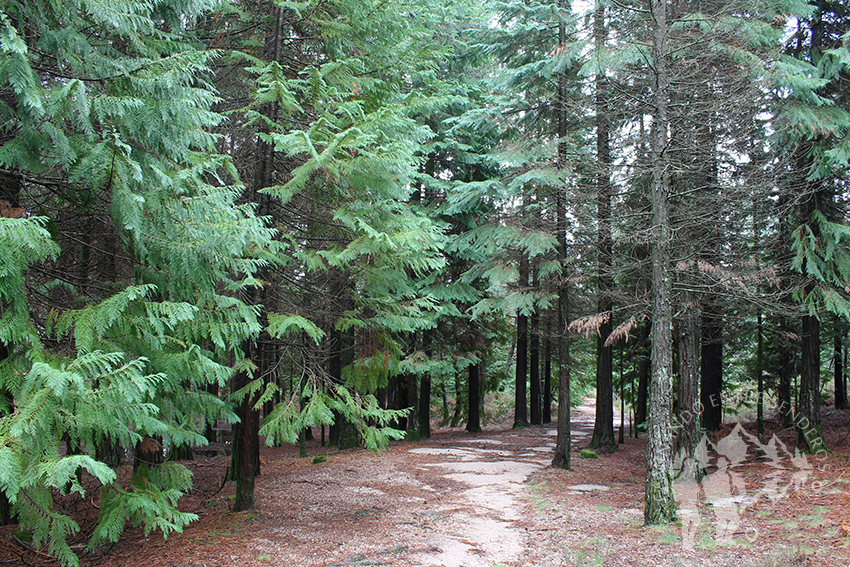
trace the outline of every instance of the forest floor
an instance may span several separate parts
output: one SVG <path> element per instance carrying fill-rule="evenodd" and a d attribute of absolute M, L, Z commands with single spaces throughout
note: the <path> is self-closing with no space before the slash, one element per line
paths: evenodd
<path fill-rule="evenodd" d="M 231 513 L 233 482 L 221 487 L 229 458 L 204 456 L 186 464 L 195 474 L 195 489 L 181 501 L 181 508 L 201 516 L 181 534 L 144 536 L 140 529 L 128 529 L 118 544 L 99 555 L 80 554 L 83 567 L 139 567 L 240 566 L 329 567 L 354 565 L 475 567 L 518 566 L 848 566 L 850 557 L 850 412 L 824 412 L 825 431 L 832 455 L 818 458 L 785 456 L 783 446 L 793 447 L 793 431 L 779 432 L 778 443 L 763 445 L 761 455 L 753 447 L 753 439 L 731 425 L 713 439 L 716 449 L 704 485 L 677 485 L 681 510 L 678 524 L 656 527 L 643 526 L 645 439 L 626 438 L 615 453 L 594 458 L 579 458 L 589 440 L 594 422 L 593 406 L 584 405 L 573 412 L 572 471 L 549 468 L 555 441 L 555 424 L 512 430 L 509 423 L 490 425 L 483 433 L 469 434 L 457 429 L 435 429 L 430 440 L 394 443 L 382 454 L 353 450 L 335 452 L 312 441 L 308 446 L 311 458 L 298 459 L 296 447 L 262 449 L 262 473 L 256 483 L 256 512 Z M 22 547 L 7 528 L 0 532 L 0 563 L 50 564 L 45 557 Z M 90 502 L 65 500 L 67 512 L 91 507 Z M 313 463 L 314 455 L 326 455 L 326 462 Z M 83 521 L 83 535 L 92 527 Z"/>

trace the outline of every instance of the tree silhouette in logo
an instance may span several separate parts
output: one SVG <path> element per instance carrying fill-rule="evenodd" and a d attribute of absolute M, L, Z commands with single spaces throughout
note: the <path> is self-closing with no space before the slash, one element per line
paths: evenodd
<path fill-rule="evenodd" d="M 682 545 L 688 549 L 693 548 L 697 531 L 702 523 L 713 523 L 715 543 L 729 544 L 741 526 L 741 518 L 745 509 L 764 498 L 773 503 L 786 496 L 790 491 L 803 486 L 813 470 L 806 457 L 795 450 L 791 452 L 775 435 L 766 443 L 762 443 L 738 423 L 729 434 L 713 443 L 704 434 L 692 458 L 681 452 L 677 455 L 674 469 L 676 473 L 675 488 L 682 525 Z M 747 466 L 752 465 L 756 459 L 770 466 L 770 473 L 760 476 L 760 485 L 748 491 L 744 475 Z"/>

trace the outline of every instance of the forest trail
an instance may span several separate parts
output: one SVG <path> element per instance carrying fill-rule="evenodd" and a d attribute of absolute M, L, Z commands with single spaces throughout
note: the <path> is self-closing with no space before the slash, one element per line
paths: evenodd
<path fill-rule="evenodd" d="M 227 459 L 223 457 L 200 458 L 189 465 L 195 475 L 197 485 L 181 507 L 202 517 L 182 534 L 173 534 L 166 541 L 154 534 L 147 538 L 130 532 L 104 557 L 83 559 L 82 565 L 120 567 L 202 567 L 221 566 L 337 567 L 357 565 L 456 567 L 537 566 L 540 562 L 531 558 L 541 540 L 551 536 L 551 530 L 534 520 L 534 498 L 528 479 L 546 470 L 552 460 L 556 436 L 555 424 L 511 430 L 509 422 L 488 425 L 482 433 L 470 434 L 459 428 L 439 428 L 428 441 L 394 443 L 381 454 L 358 450 L 335 452 L 310 441 L 310 458 L 298 459 L 296 447 L 262 448 L 263 467 L 256 485 L 256 513 L 233 514 L 228 508 L 233 490 L 232 482 L 218 490 Z M 573 459 L 591 436 L 595 411 L 590 404 L 573 411 Z M 327 461 L 313 464 L 313 455 L 327 456 Z"/>
<path fill-rule="evenodd" d="M 554 424 L 520 429 L 487 430 L 477 434 L 443 430 L 431 439 L 413 444 L 401 444 L 380 455 L 363 454 L 340 469 L 333 466 L 333 457 L 316 468 L 304 469 L 289 477 L 279 477 L 282 486 L 269 492 L 269 510 L 293 509 L 285 501 L 305 505 L 292 516 L 281 515 L 276 522 L 288 536 L 284 542 L 270 537 L 258 552 L 278 559 L 283 566 L 304 560 L 309 548 L 310 561 L 299 564 L 323 566 L 359 565 L 469 567 L 491 567 L 495 565 L 524 565 L 530 554 L 527 529 L 523 524 L 532 498 L 525 484 L 529 476 L 549 466 L 554 452 L 556 430 Z M 592 406 L 584 406 L 573 417 L 574 443 L 583 444 L 592 432 L 594 415 Z M 329 494 L 316 485 L 345 487 Z"/>
<path fill-rule="evenodd" d="M 735 512 L 736 523 L 717 526 L 718 507 L 701 505 L 691 547 L 684 545 L 681 525 L 650 527 L 643 526 L 643 491 L 646 440 L 627 437 L 617 452 L 597 459 L 579 458 L 592 433 L 595 412 L 591 402 L 572 411 L 572 471 L 550 468 L 555 440 L 555 424 L 513 430 L 509 423 L 489 424 L 483 433 L 471 434 L 459 429 L 436 428 L 431 439 L 415 442 L 396 442 L 380 454 L 359 450 L 338 451 L 308 442 L 310 458 L 298 458 L 297 447 L 262 448 L 262 473 L 256 484 L 256 512 L 231 513 L 234 483 L 221 484 L 230 460 L 225 456 L 201 457 L 186 464 L 195 476 L 195 488 L 181 500 L 181 510 L 198 514 L 200 519 L 165 541 L 158 532 L 145 537 L 141 529 L 128 529 L 117 545 L 97 555 L 81 554 L 81 567 L 333 567 L 375 565 L 390 567 L 554 567 L 576 566 L 687 567 L 786 567 L 794 566 L 845 567 L 850 564 L 850 472 L 848 428 L 850 412 L 829 412 L 825 417 L 829 445 L 837 452 L 808 472 L 805 481 L 780 498 L 759 498 L 760 490 L 782 479 L 776 464 L 753 457 L 738 468 L 740 485 L 752 497 Z M 0 555 L 2 562 L 16 562 L 20 551 L 15 547 Z M 85 502 L 66 501 L 66 508 L 92 508 Z M 794 431 L 778 431 L 792 447 Z M 83 526 L 83 535 L 93 527 L 94 515 Z M 718 539 L 721 526 L 729 541 Z M 327 457 L 325 462 L 313 462 L 313 456 Z M 0 532 L 0 544 L 12 541 Z"/>

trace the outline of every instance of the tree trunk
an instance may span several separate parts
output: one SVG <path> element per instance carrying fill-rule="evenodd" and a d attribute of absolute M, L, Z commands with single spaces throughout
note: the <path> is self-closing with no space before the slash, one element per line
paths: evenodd
<path fill-rule="evenodd" d="M 816 316 L 807 315 L 802 318 L 801 347 L 801 372 L 798 415 L 795 422 L 798 432 L 798 440 L 803 450 L 808 453 L 813 454 L 827 450 L 823 434 L 820 416 L 820 339 L 819 334 L 820 330 L 819 321 Z"/>
<path fill-rule="evenodd" d="M 328 444 L 337 446 L 341 450 L 358 447 L 360 443 L 358 431 L 340 412 L 334 411 L 334 423 L 329 427 Z M 329 333 L 330 341 L 329 372 L 332 382 L 338 384 L 342 382 L 343 353 L 345 346 L 344 342 L 346 338 L 340 331 L 334 329 Z"/>
<path fill-rule="evenodd" d="M 233 424 L 232 437 L 232 454 L 231 477 L 236 483 L 236 492 L 233 507 L 234 511 L 254 510 L 254 478 L 260 474 L 259 443 L 260 412 L 253 409 L 258 394 L 245 395 L 236 410 L 240 422 Z M 267 216 L 270 211 L 270 196 L 260 192 L 271 185 L 274 166 L 274 146 L 257 136 L 257 160 L 254 173 L 253 198 L 258 203 L 257 216 Z M 281 56 L 281 42 L 283 15 L 283 8 L 270 6 L 270 13 L 275 14 L 275 24 L 267 31 L 266 42 L 270 49 L 264 54 L 279 62 Z M 266 376 L 268 362 L 263 355 L 263 348 L 247 340 L 242 349 L 245 356 L 250 358 L 259 371 L 259 376 Z M 235 374 L 232 380 L 232 393 L 248 385 L 251 376 L 241 371 Z M 268 307 L 264 288 L 255 288 L 251 293 L 251 305 Z M 268 103 L 262 110 L 272 123 L 277 119 L 278 107 L 277 103 Z M 259 280 L 265 279 L 265 275 L 261 269 L 256 275 Z"/>
<path fill-rule="evenodd" d="M 544 353 L 544 362 L 543 393 L 542 422 L 545 424 L 552 422 L 551 408 L 552 404 L 552 386 L 551 382 L 552 370 L 552 341 L 550 335 L 550 331 L 548 323 L 547 325 Z"/>
<path fill-rule="evenodd" d="M 405 382 L 407 377 L 403 375 L 394 374 L 389 377 L 387 387 L 387 408 L 396 410 L 403 409 L 410 407 L 409 398 L 409 390 Z M 405 416 L 392 423 L 392 427 L 406 432 L 408 428 L 408 418 Z"/>
<path fill-rule="evenodd" d="M 679 367 L 678 412 L 677 416 L 678 426 L 677 444 L 676 449 L 679 455 L 687 459 L 694 459 L 700 440 L 699 370 L 699 323 L 698 306 L 692 294 L 688 293 L 685 299 L 679 326 Z"/>
<path fill-rule="evenodd" d="M 480 363 L 469 365 L 468 388 L 468 419 L 466 431 L 471 432 L 481 432 L 480 419 Z"/>
<path fill-rule="evenodd" d="M 255 478 L 259 473 L 259 411 L 252 409 L 255 402 L 255 395 L 246 395 L 235 411 L 241 421 L 232 425 L 232 452 L 231 479 L 236 482 L 236 493 L 233 508 L 236 512 L 254 509 L 254 488 Z M 246 372 L 240 371 L 233 376 L 232 383 L 232 391 L 236 391 L 248 385 L 250 378 Z M 246 355 L 250 352 L 250 348 L 246 347 Z"/>
<path fill-rule="evenodd" d="M 703 427 L 708 431 L 719 431 L 722 425 L 722 374 L 723 352 L 722 321 L 722 311 L 715 296 L 705 297 L 702 318 L 701 392 L 701 400 L 703 412 Z"/>
<path fill-rule="evenodd" d="M 763 316 L 760 308 L 757 314 L 757 341 L 756 364 L 757 398 L 757 435 L 760 443 L 764 444 L 764 374 L 763 370 L 764 364 L 763 327 Z"/>
<path fill-rule="evenodd" d="M 638 390 L 635 405 L 635 436 L 638 437 L 639 426 L 645 425 L 647 420 L 648 387 L 649 383 L 651 364 L 651 339 L 650 335 L 652 326 L 651 321 L 644 323 L 641 333 L 640 344 L 638 349 L 640 358 L 638 365 Z"/>
<path fill-rule="evenodd" d="M 530 422 L 533 426 L 542 424 L 542 409 L 540 371 L 540 315 L 536 310 L 531 319 L 531 326 L 529 336 L 529 372 L 530 394 Z"/>
<path fill-rule="evenodd" d="M 834 337 L 834 383 L 835 405 L 835 409 L 847 409 L 847 389 L 844 365 L 843 343 L 847 333 L 847 328 L 841 328 Z"/>
<path fill-rule="evenodd" d="M 515 411 L 514 428 L 528 426 L 527 395 L 528 361 L 528 317 L 518 312 L 517 317 L 517 339 L 515 381 Z M 527 255 L 523 254 L 520 263 L 520 286 L 526 287 L 528 282 L 528 260 Z"/>
<path fill-rule="evenodd" d="M 430 419 L 431 391 L 431 376 L 425 373 L 420 379 L 418 416 L 419 434 L 419 439 L 426 439 L 431 437 Z"/>
<path fill-rule="evenodd" d="M 611 162 L 607 108 L 608 87 L 604 69 L 597 69 L 595 82 L 596 94 L 597 208 L 597 252 L 598 288 L 597 311 L 606 318 L 600 327 L 597 341 L 596 392 L 596 412 L 594 430 L 589 446 L 607 452 L 615 451 L 618 446 L 614 433 L 613 418 L 613 347 L 605 344 L 613 329 L 611 294 L 613 283 L 611 272 L 612 253 L 610 168 Z M 607 35 L 604 20 L 605 15 L 604 4 L 597 2 L 594 14 L 594 38 L 597 51 L 604 51 Z"/>
<path fill-rule="evenodd" d="M 460 373 L 456 373 L 454 382 L 455 386 L 455 409 L 450 423 L 450 427 L 457 427 L 462 419 L 465 407 L 462 384 Z"/>
<path fill-rule="evenodd" d="M 567 326 L 569 322 L 569 292 L 567 272 L 567 220 L 566 216 L 567 186 L 563 181 L 557 188 L 556 203 L 556 240 L 558 244 L 558 257 L 561 264 L 557 306 L 558 306 L 558 352 L 559 390 L 556 444 L 552 467 L 566 469 L 571 468 L 571 430 L 570 367 L 569 338 L 567 334 Z M 556 102 L 558 147 L 557 166 L 560 171 L 566 166 L 567 152 L 567 105 L 566 101 L 567 91 L 567 74 L 561 71 L 558 75 L 558 93 Z M 558 32 L 560 45 L 566 45 L 566 25 L 561 20 Z M 558 0 L 558 6 L 562 11 L 568 8 L 567 0 Z"/>
<path fill-rule="evenodd" d="M 667 101 L 669 95 L 666 46 L 667 28 L 667 0 L 649 0 L 653 27 L 652 61 L 655 67 L 655 80 L 654 99 L 656 113 L 653 125 L 651 206 L 653 215 L 652 246 L 653 323 L 652 328 L 652 371 L 650 387 L 645 493 L 645 523 L 649 525 L 673 522 L 676 516 L 676 504 L 673 487 L 672 389 L 673 385 L 672 312 L 671 227 L 669 216 L 669 175 L 665 155 L 668 139 Z"/>
<path fill-rule="evenodd" d="M 407 405 L 410 409 L 405 430 L 407 434 L 406 439 L 410 441 L 415 441 L 419 439 L 419 408 L 418 381 L 415 375 L 403 375 L 402 386 L 407 392 Z"/>
<path fill-rule="evenodd" d="M 421 439 L 426 439 L 431 437 L 430 419 L 431 419 L 431 396 L 432 384 L 431 375 L 427 373 L 422 375 L 420 380 L 419 403 L 419 435 Z M 423 349 L 426 356 L 430 358 L 432 354 L 431 341 L 431 331 L 425 331 L 422 338 L 423 344 Z"/>
<path fill-rule="evenodd" d="M 792 356 L 793 344 L 788 337 L 793 333 L 794 329 L 790 327 L 786 318 L 782 316 L 779 323 L 780 333 L 776 340 L 776 347 L 779 354 L 779 363 L 778 374 L 779 378 L 778 391 L 779 404 L 778 408 L 779 420 L 785 428 L 791 427 L 793 422 L 793 407 L 791 396 L 791 381 L 795 371 L 795 367 Z"/>

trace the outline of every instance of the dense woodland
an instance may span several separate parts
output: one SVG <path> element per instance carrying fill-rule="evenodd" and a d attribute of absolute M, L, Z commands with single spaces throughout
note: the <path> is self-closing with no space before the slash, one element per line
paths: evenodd
<path fill-rule="evenodd" d="M 847 407 L 846 369 L 850 315 L 850 12 L 839 0 L 598 0 L 594 3 L 494 0 L 261 0 L 2 0 L 0 15 L 0 520 L 31 530 L 34 542 L 67 566 L 78 562 L 66 539 L 80 528 L 54 504 L 56 495 L 81 490 L 80 475 L 93 475 L 102 484 L 100 516 L 89 550 L 118 539 L 128 522 L 167 534 L 194 520 L 175 506 L 192 481 L 181 461 L 210 440 L 219 421 L 233 423 L 232 479 L 237 483 L 235 510 L 252 509 L 260 443 L 303 443 L 309 433 L 337 446 L 379 449 L 394 439 L 428 437 L 432 419 L 476 432 L 495 409 L 508 403 L 516 427 L 558 421 L 554 466 L 570 468 L 570 403 L 595 388 L 598 417 L 591 446 L 603 453 L 617 449 L 614 404 L 621 404 L 636 433 L 648 436 L 645 522 L 668 523 L 677 515 L 672 485 L 680 455 L 694 455 L 703 431 L 716 431 L 728 415 L 750 411 L 761 435 L 768 417 L 797 428 L 802 452 L 828 451 L 819 423 L 822 402 Z M 117 483 L 115 469 L 127 455 L 136 455 L 131 484 Z"/>

